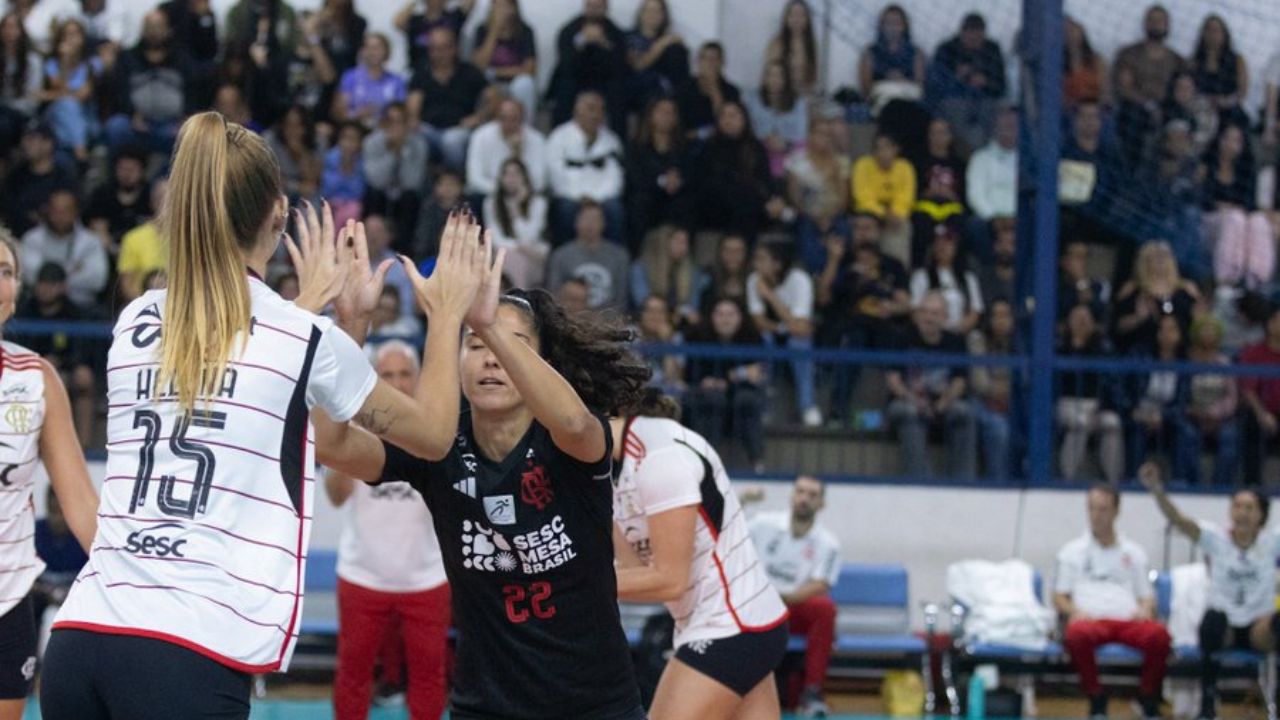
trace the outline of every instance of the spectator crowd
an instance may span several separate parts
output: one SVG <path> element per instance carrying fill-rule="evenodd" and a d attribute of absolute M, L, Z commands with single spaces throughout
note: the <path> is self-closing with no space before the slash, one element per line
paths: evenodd
<path fill-rule="evenodd" d="M 683 401 L 687 422 L 714 442 L 739 443 L 747 465 L 763 469 L 766 425 L 850 428 L 882 415 L 898 442 L 906 475 L 930 475 L 930 437 L 944 437 L 950 475 L 1004 479 L 1023 472 L 1026 377 L 997 362 L 967 368 L 929 363 L 930 353 L 991 356 L 1018 354 L 1028 309 L 1017 226 L 1020 122 L 1007 55 L 975 12 L 932 51 L 915 44 L 906 10 L 885 4 L 874 35 L 839 93 L 822 87 L 815 16 L 806 0 L 788 1 L 753 86 L 739 88 L 724 75 L 728 43 L 686 44 L 666 0 L 645 0 L 624 30 L 604 0 L 588 0 L 556 36 L 555 57 L 541 57 L 518 0 L 493 0 L 477 25 L 472 0 L 410 2 L 394 16 L 409 62 L 393 66 L 391 38 L 371 30 L 352 0 L 327 0 L 315 11 L 298 11 L 285 0 L 239 0 L 219 22 L 206 0 L 168 0 L 137 18 L 127 0 L 10 0 L 0 20 L 0 218 L 21 243 L 26 294 L 19 318 L 104 321 L 147 289 L 163 286 L 167 249 L 154 217 L 165 200 L 165 164 L 184 116 L 210 106 L 268 139 L 292 202 L 328 200 L 339 220 L 364 219 L 375 263 L 398 252 L 429 262 L 448 211 L 464 201 L 477 210 L 508 254 L 505 277 L 512 286 L 545 286 L 569 309 L 627 313 L 644 343 L 911 351 L 917 360 L 882 370 L 880 383 L 856 365 L 737 360 L 725 355 L 653 355 L 654 382 Z M 1264 65 L 1264 107 L 1245 107 L 1251 74 L 1223 18 L 1210 14 L 1186 57 L 1166 43 L 1174 17 L 1152 5 L 1137 40 L 1108 61 L 1092 49 L 1086 28 L 1071 19 L 1064 25 L 1063 140 L 1059 164 L 1061 220 L 1058 353 L 1067 356 L 1115 355 L 1209 364 L 1280 364 L 1280 305 L 1271 301 L 1280 210 L 1276 161 L 1280 51 Z M 1064 373 L 1058 384 L 1059 469 L 1069 479 L 1093 472 L 1114 483 L 1154 455 L 1165 455 L 1179 479 L 1200 482 L 1202 452 L 1214 451 L 1213 483 L 1258 482 L 1267 449 L 1280 442 L 1280 381 L 1160 370 L 1144 374 Z M 95 437 L 104 343 L 69 333 L 16 338 L 49 358 L 67 375 L 83 441 Z M 423 330 L 407 277 L 393 269 L 374 328 L 381 335 L 413 335 Z M 268 279 L 286 298 L 297 294 L 297 279 L 283 254 Z M 545 88 L 537 81 L 540 62 L 555 67 Z"/>

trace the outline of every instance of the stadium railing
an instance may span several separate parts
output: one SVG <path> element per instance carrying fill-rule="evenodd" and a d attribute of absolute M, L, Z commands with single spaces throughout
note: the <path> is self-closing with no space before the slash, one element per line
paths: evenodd
<path fill-rule="evenodd" d="M 677 355 L 686 363 L 703 360 L 767 364 L 770 368 L 769 397 L 763 410 L 773 418 L 765 427 L 770 451 L 768 476 L 783 476 L 793 472 L 812 472 L 838 482 L 882 482 L 1019 487 L 1060 484 L 1058 456 L 1064 429 L 1057 424 L 1057 390 L 1065 381 L 1087 373 L 1102 378 L 1096 397 L 1101 408 L 1114 410 L 1119 418 L 1125 452 L 1120 480 L 1129 479 L 1141 458 L 1163 456 L 1172 463 L 1179 437 L 1169 429 L 1153 441 L 1145 455 L 1133 453 L 1133 438 L 1138 436 L 1131 410 L 1138 399 L 1124 389 L 1152 373 L 1171 373 L 1182 379 L 1202 375 L 1280 380 L 1280 366 L 1220 365 L 1156 361 L 1121 357 L 1068 357 L 1051 354 L 1044 365 L 1027 353 L 985 356 L 819 348 L 805 351 L 780 347 L 689 344 L 636 344 L 636 351 L 649 358 Z M 1012 385 L 1010 409 L 1003 416 L 1008 425 L 1009 476 L 1001 478 L 980 471 L 966 478 L 945 472 L 936 476 L 912 474 L 902 471 L 900 443 L 887 407 L 883 371 L 894 368 L 972 370 L 979 368 L 1008 371 Z M 801 429 L 798 423 L 777 422 L 794 404 L 792 383 L 782 381 L 796 360 L 814 363 L 820 399 L 824 399 L 836 371 L 855 367 L 862 374 L 850 424 L 841 428 Z M 105 323 L 13 320 L 6 325 L 6 337 L 54 335 L 100 340 L 110 339 L 111 326 Z M 1189 485 L 1175 464 L 1171 487 L 1186 491 L 1223 492 L 1235 484 L 1211 485 L 1212 472 L 1200 471 L 1201 483 Z M 752 476 L 732 435 L 724 436 L 719 448 L 736 476 Z M 1033 379 L 1048 372 L 1055 392 L 1044 400 L 1029 391 Z M 1249 451 L 1272 455 L 1268 447 L 1248 448 L 1240 431 L 1232 446 L 1240 462 Z M 1049 442 L 1040 444 L 1033 442 L 1034 418 L 1048 418 Z M 948 434 L 935 426 L 929 434 L 929 454 L 939 454 Z M 981 468 L 985 439 L 981 427 L 975 427 L 975 452 Z M 1088 459 L 1083 478 L 1105 479 L 1099 469 L 1089 473 L 1091 466 L 1105 464 Z M 1050 458 L 1036 458 L 1037 447 L 1049 447 Z M 1243 425 L 1244 404 L 1241 400 L 1236 429 Z M 1050 467 L 1050 474 L 1035 474 L 1035 467 Z M 947 458 L 938 458 L 937 467 L 947 467 Z M 1089 447 L 1099 444 L 1097 437 L 1091 437 Z M 1210 441 L 1205 456 L 1215 448 Z"/>

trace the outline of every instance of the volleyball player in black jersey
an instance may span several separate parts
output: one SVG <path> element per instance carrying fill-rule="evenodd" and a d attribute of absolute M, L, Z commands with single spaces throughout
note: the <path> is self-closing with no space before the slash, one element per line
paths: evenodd
<path fill-rule="evenodd" d="M 461 353 L 460 387 L 469 402 L 452 451 L 440 462 L 427 462 L 366 435 L 368 481 L 408 481 L 424 498 L 431 511 L 453 595 L 453 613 L 459 635 L 451 711 L 456 720 L 477 718 L 618 720 L 644 717 L 618 612 L 612 540 L 612 435 L 605 415 L 618 413 L 639 399 L 649 375 L 646 365 L 626 348 L 630 332 L 595 318 L 568 317 L 548 293 L 538 290 L 498 296 L 501 259 L 491 265 L 467 322 Z"/>

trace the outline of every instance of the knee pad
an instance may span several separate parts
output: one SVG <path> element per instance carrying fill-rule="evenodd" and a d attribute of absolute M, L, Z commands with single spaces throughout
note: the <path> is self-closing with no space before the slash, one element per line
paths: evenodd
<path fill-rule="evenodd" d="M 1223 611 L 1213 609 L 1208 609 L 1205 614 L 1200 624 L 1199 635 L 1201 651 L 1210 652 L 1221 649 L 1225 643 L 1225 638 L 1229 625 L 1227 617 Z"/>

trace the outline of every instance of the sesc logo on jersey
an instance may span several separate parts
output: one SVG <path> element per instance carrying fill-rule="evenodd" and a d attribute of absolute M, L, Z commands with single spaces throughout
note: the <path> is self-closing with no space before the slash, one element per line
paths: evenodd
<path fill-rule="evenodd" d="M 469 519 L 463 521 L 461 539 L 463 544 L 462 553 L 464 557 L 463 564 L 464 568 L 487 572 L 501 571 L 506 572 L 514 570 L 517 565 L 516 558 L 511 552 L 511 547 L 502 534 Z"/>

